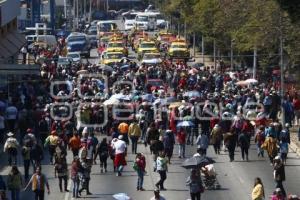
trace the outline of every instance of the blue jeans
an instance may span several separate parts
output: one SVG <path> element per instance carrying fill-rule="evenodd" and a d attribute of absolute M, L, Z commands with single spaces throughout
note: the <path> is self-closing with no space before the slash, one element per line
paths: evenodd
<path fill-rule="evenodd" d="M 143 188 L 144 176 L 144 171 L 140 170 L 137 170 L 138 179 L 137 182 L 137 189 L 139 189 Z"/>
<path fill-rule="evenodd" d="M 73 190 L 72 188 L 73 193 L 73 197 L 78 197 L 79 189 L 80 182 L 79 179 L 75 179 L 77 178 L 73 179 Z"/>
<path fill-rule="evenodd" d="M 185 144 L 179 144 L 179 156 L 184 158 L 185 156 Z"/>
<path fill-rule="evenodd" d="M 11 190 L 11 199 L 14 200 L 19 200 L 20 198 L 20 190 L 18 189 L 15 189 Z"/>

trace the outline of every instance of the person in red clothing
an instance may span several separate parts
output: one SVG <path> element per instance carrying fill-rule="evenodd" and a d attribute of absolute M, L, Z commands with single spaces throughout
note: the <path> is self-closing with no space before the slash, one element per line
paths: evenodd
<path fill-rule="evenodd" d="M 135 169 L 137 173 L 138 177 L 137 184 L 137 191 L 144 191 L 143 184 L 144 180 L 144 176 L 146 172 L 145 167 L 146 169 L 146 161 L 145 157 L 142 153 L 138 153 L 136 156 L 135 163 Z"/>
<path fill-rule="evenodd" d="M 295 112 L 295 125 L 299 125 L 300 113 L 300 98 L 299 100 L 298 96 L 295 96 L 293 100 L 293 104 Z"/>
<path fill-rule="evenodd" d="M 186 138 L 186 134 L 184 128 L 180 128 L 180 130 L 177 134 L 177 140 L 179 144 L 179 158 L 185 158 L 185 152 Z"/>

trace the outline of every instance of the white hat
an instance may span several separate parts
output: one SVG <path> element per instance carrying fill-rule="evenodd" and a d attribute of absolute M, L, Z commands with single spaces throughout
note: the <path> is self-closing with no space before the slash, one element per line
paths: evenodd
<path fill-rule="evenodd" d="M 124 139 L 123 138 L 123 135 L 119 135 L 118 138 L 120 140 Z"/>
<path fill-rule="evenodd" d="M 273 159 L 276 160 L 281 160 L 281 157 L 279 156 L 277 156 Z"/>
<path fill-rule="evenodd" d="M 285 125 L 286 128 L 290 127 L 290 125 L 291 124 L 287 123 Z"/>
<path fill-rule="evenodd" d="M 12 137 L 14 134 L 15 133 L 9 132 L 7 134 L 8 137 Z"/>

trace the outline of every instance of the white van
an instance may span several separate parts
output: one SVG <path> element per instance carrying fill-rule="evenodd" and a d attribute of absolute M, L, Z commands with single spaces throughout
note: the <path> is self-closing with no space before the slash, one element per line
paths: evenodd
<path fill-rule="evenodd" d="M 152 13 L 146 12 L 137 14 L 135 20 L 135 26 L 140 29 L 145 30 L 152 30 L 152 31 L 157 29 L 156 15 Z"/>
<path fill-rule="evenodd" d="M 39 43 L 43 43 L 51 47 L 56 48 L 57 46 L 57 41 L 55 36 L 53 35 L 38 35 L 36 39 L 36 42 Z"/>

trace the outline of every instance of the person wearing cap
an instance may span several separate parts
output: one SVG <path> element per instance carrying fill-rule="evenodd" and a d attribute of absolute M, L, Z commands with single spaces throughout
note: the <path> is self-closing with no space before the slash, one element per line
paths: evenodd
<path fill-rule="evenodd" d="M 116 168 L 117 172 L 116 176 L 121 176 L 122 174 L 123 169 L 127 164 L 125 157 L 126 159 L 127 150 L 127 146 L 125 142 L 123 140 L 123 135 L 119 135 L 118 139 L 112 143 L 112 147 L 115 151 L 114 167 Z"/>
<path fill-rule="evenodd" d="M 11 167 L 13 161 L 14 159 L 14 165 L 18 164 L 17 163 L 17 156 L 18 152 L 17 149 L 19 145 L 19 144 L 16 138 L 15 138 L 13 133 L 11 132 L 7 133 L 7 135 L 8 137 L 4 145 L 4 152 L 8 153 L 8 162 Z"/>
<path fill-rule="evenodd" d="M 55 149 L 58 143 L 59 139 L 59 137 L 57 135 L 55 130 L 53 130 L 50 135 L 46 138 L 44 145 L 44 146 L 48 146 L 49 153 L 50 157 L 50 163 L 53 164 L 53 158 L 55 151 Z"/>
<path fill-rule="evenodd" d="M 129 127 L 127 123 L 123 122 L 119 124 L 118 128 L 119 134 L 123 135 L 123 139 L 126 143 L 128 146 L 129 142 L 128 137 L 128 133 Z"/>
<path fill-rule="evenodd" d="M 154 195 L 151 199 L 150 197 L 150 200 L 167 200 L 162 196 L 160 194 L 160 190 L 159 189 L 155 189 L 154 191 Z"/>
<path fill-rule="evenodd" d="M 276 188 L 280 188 L 282 193 L 284 197 L 286 197 L 286 193 L 284 188 L 283 185 L 283 181 L 285 181 L 285 168 L 283 163 L 280 157 L 281 156 L 276 156 L 274 159 L 274 170 L 273 175 L 274 173 L 274 179 L 276 183 Z"/>

